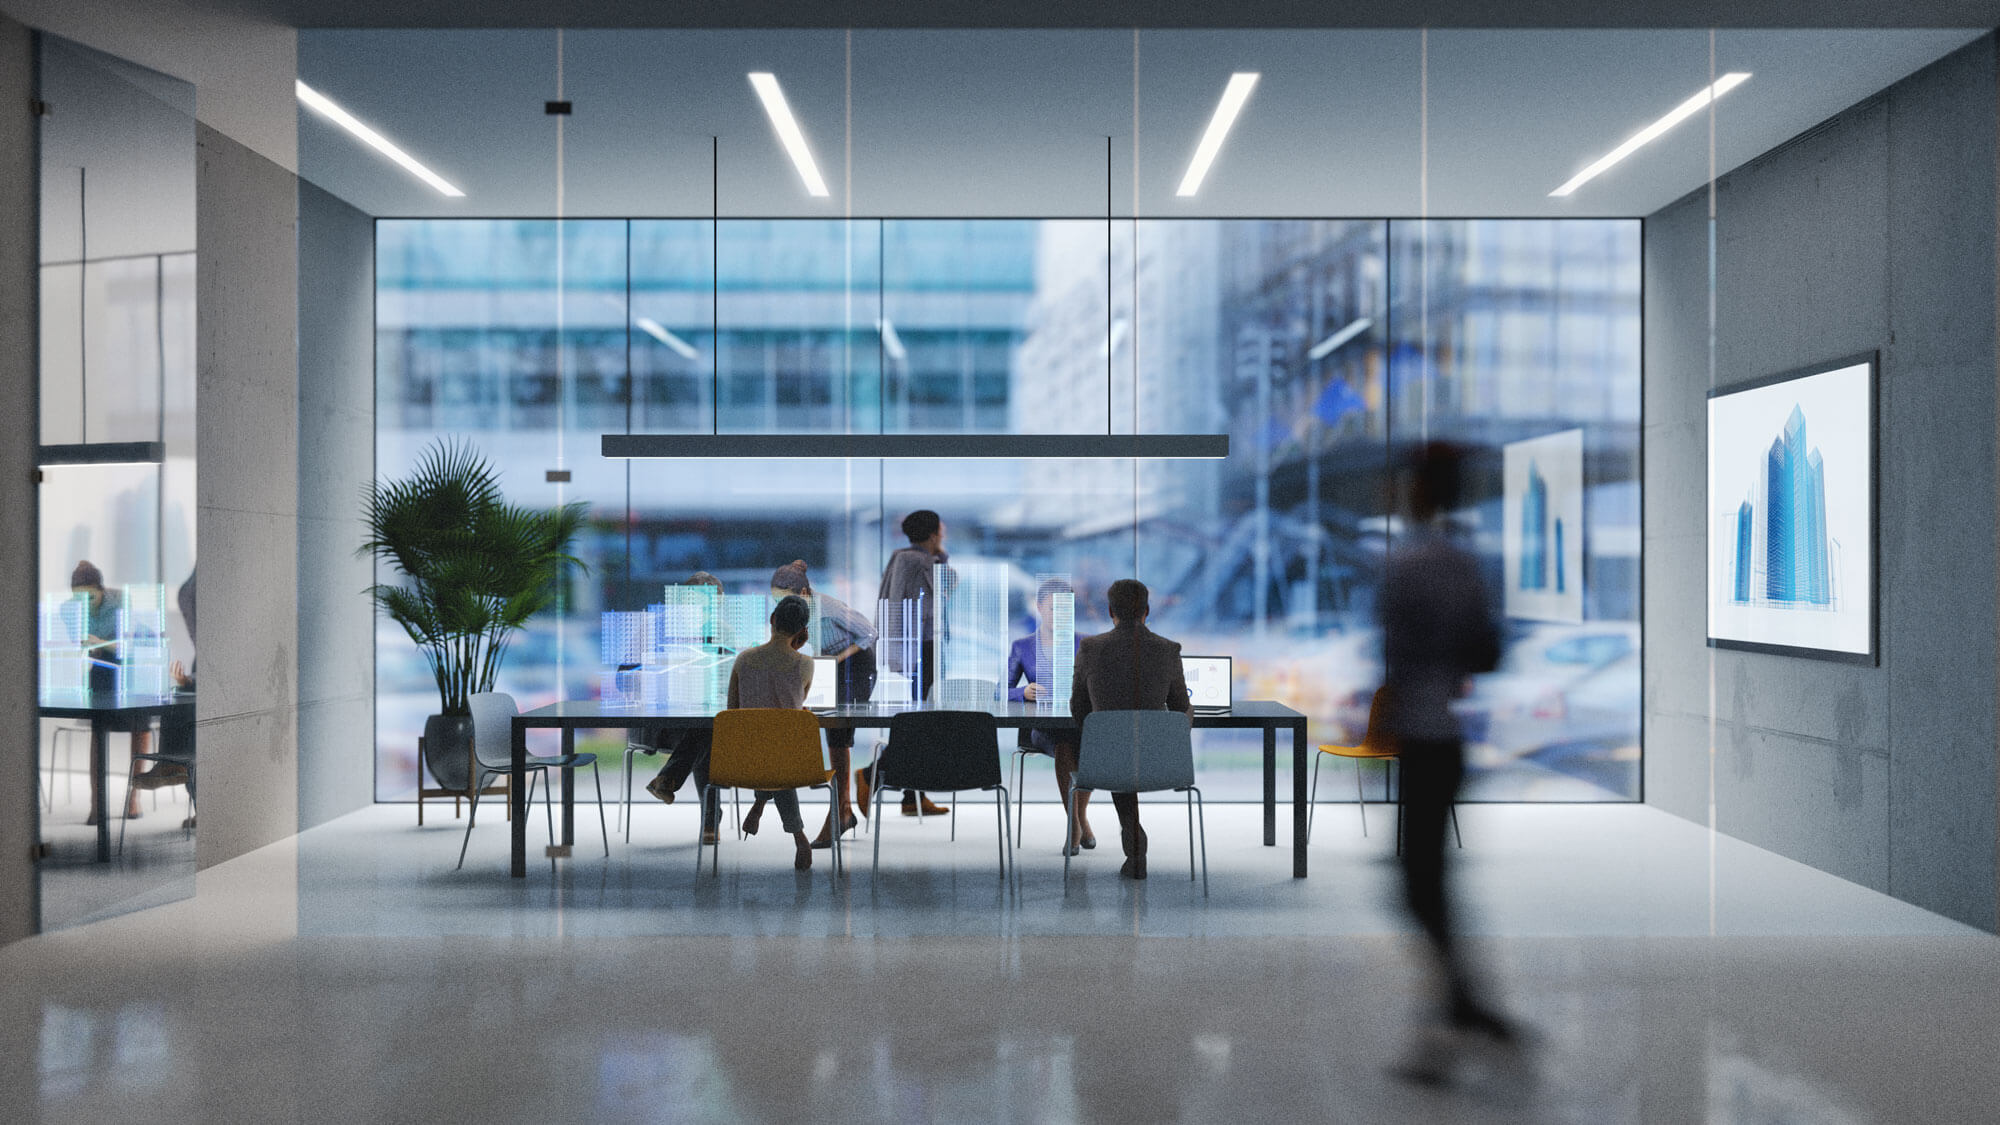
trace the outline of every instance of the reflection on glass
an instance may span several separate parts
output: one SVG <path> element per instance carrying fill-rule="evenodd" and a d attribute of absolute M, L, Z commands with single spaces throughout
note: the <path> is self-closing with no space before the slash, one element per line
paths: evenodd
<path fill-rule="evenodd" d="M 999 591 L 1001 626 L 964 633 L 973 679 L 1003 675 L 1011 624 L 1031 616 L 1040 575 L 1070 575 L 1076 634 L 1108 629 L 1102 597 L 1110 581 L 1136 573 L 1151 586 L 1157 624 L 1193 651 L 1234 657 L 1238 698 L 1281 698 L 1314 717 L 1314 737 L 1331 739 L 1361 720 L 1379 672 L 1371 609 L 1384 552 L 1400 529 L 1385 512 L 1385 468 L 1396 445 L 1421 435 L 1454 437 L 1490 451 L 1467 514 L 1499 588 L 1502 551 L 1501 445 L 1564 431 L 1583 433 L 1582 525 L 1562 532 L 1581 546 L 1579 622 L 1515 621 L 1509 670 L 1472 703 L 1479 797 L 1629 800 L 1637 789 L 1638 223 L 1625 221 L 1396 222 L 1341 220 L 1160 220 L 1104 222 L 1017 220 L 645 220 L 594 223 L 565 254 L 564 337 L 580 334 L 559 389 L 550 224 L 426 219 L 379 224 L 378 301 L 382 462 L 445 431 L 472 434 L 523 490 L 537 483 L 559 432 L 577 468 L 626 475 L 591 495 L 600 524 L 584 550 L 598 582 L 578 585 L 567 618 L 526 633 L 503 674 L 507 689 L 539 700 L 596 691 L 599 670 L 578 658 L 558 682 L 554 642 L 595 653 L 599 612 L 640 612 L 693 570 L 714 572 L 733 596 L 756 596 L 759 640 L 771 569 L 798 557 L 828 594 L 877 611 L 879 699 L 894 698 L 923 656 L 916 608 L 877 605 L 878 575 L 909 510 L 941 512 L 961 589 L 976 568 Z M 597 432 L 637 431 L 1228 432 L 1233 454 L 1224 462 L 806 462 L 592 465 Z M 414 737 L 398 708 L 421 720 L 422 668 L 400 669 L 408 647 L 386 632 L 380 650 L 381 797 L 401 796 Z M 1203 733 L 1204 784 L 1236 798 L 1259 791 L 1257 741 Z M 574 403 L 559 431 L 552 410 L 518 409 L 524 398 Z"/>

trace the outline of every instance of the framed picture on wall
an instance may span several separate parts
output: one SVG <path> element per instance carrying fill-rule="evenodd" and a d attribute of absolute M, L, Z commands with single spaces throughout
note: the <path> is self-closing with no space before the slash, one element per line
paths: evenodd
<path fill-rule="evenodd" d="M 1879 356 L 1868 353 L 1711 391 L 1707 403 L 1708 645 L 1870 664 L 1877 662 L 1875 385 Z"/>

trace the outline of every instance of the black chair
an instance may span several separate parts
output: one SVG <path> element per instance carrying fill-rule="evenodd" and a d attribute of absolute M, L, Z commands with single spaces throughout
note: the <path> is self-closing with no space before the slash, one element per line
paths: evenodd
<path fill-rule="evenodd" d="M 987 711 L 908 711 L 892 717 L 889 739 L 873 770 L 873 799 L 879 809 L 880 794 L 889 788 L 936 792 L 995 791 L 1000 853 L 1000 876 L 1004 881 L 1012 867 L 1013 838 L 1009 804 L 1010 796 L 1003 779 L 996 719 Z M 885 818 L 876 819 L 873 869 L 879 870 L 880 842 Z"/>

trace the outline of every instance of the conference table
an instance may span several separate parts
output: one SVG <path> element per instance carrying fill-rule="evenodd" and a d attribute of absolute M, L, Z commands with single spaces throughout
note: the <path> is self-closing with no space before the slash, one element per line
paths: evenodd
<path fill-rule="evenodd" d="M 46 718 L 84 720 L 90 723 L 90 767 L 93 784 L 92 814 L 96 825 L 95 860 L 101 864 L 111 859 L 110 818 L 107 814 L 108 734 L 150 728 L 154 720 L 176 717 L 192 723 L 195 696 L 191 693 L 176 693 L 165 698 L 134 699 L 110 693 L 97 693 L 85 699 L 54 701 L 44 698 L 38 705 L 39 716 Z"/>
<path fill-rule="evenodd" d="M 527 877 L 526 732 L 537 729 L 559 730 L 564 754 L 574 753 L 575 732 L 580 729 L 619 729 L 642 732 L 713 729 L 713 712 L 659 712 L 615 706 L 607 707 L 596 701 L 561 701 L 514 716 L 511 731 L 511 877 Z M 1257 729 L 1262 731 L 1263 767 L 1263 845 L 1276 847 L 1277 735 L 1283 729 L 1292 733 L 1292 831 L 1293 877 L 1304 878 L 1307 873 L 1308 762 L 1306 716 L 1282 703 L 1258 700 L 1238 702 L 1226 711 L 1195 713 L 1191 725 L 1197 729 Z M 1042 703 L 994 701 L 981 706 L 948 708 L 955 710 L 985 710 L 993 715 L 999 728 L 1074 731 L 1079 724 L 1067 712 Z M 946 709 L 934 703 L 921 704 L 853 704 L 816 712 L 823 729 L 888 728 L 897 714 L 923 709 Z M 574 769 L 563 769 L 562 845 L 574 844 Z"/>

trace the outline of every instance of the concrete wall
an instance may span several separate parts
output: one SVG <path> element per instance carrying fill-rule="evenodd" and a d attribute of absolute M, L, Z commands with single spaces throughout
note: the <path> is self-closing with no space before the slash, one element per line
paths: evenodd
<path fill-rule="evenodd" d="M 1715 194 L 1715 348 L 1713 377 L 1708 357 L 1709 198 L 1703 190 L 1651 216 L 1646 227 L 1645 716 L 1647 803 L 1704 823 L 1721 831 L 1979 927 L 1996 929 L 1996 603 L 1996 188 L 1996 43 L 1988 36 L 1717 182 Z M 1879 348 L 1880 666 L 1871 667 L 1705 648 L 1705 402 L 1712 382 L 1723 385 Z"/>
<path fill-rule="evenodd" d="M 291 835 L 298 827 L 298 449 L 297 228 L 299 197 L 296 176 L 212 128 L 198 126 L 198 445 L 200 452 L 198 539 L 202 545 L 201 678 L 197 717 L 202 773 L 201 823 L 197 835 L 197 865 L 203 869 Z"/>
<path fill-rule="evenodd" d="M 0 571 L 17 577 L 0 587 L 0 732 L 0 846 L 0 945 L 28 935 L 40 926 L 35 868 L 30 849 L 39 836 L 39 804 L 37 800 L 36 591 L 32 577 L 36 563 L 38 518 L 33 474 L 36 466 L 38 274 L 37 143 L 35 119 L 23 109 L 34 95 L 33 35 L 27 28 L 0 15 L 0 153 L 10 154 L 0 162 L 0 417 L 17 420 L 0 430 L 0 525 L 12 530 L 0 539 Z"/>
<path fill-rule="evenodd" d="M 305 829 L 373 802 L 374 612 L 364 590 L 374 581 L 371 560 L 355 551 L 366 535 L 360 512 L 362 491 L 372 477 L 374 433 L 373 332 L 374 225 L 371 218 L 320 188 L 299 182 L 298 575 L 298 634 L 304 642 L 298 653 L 298 828 Z"/>

